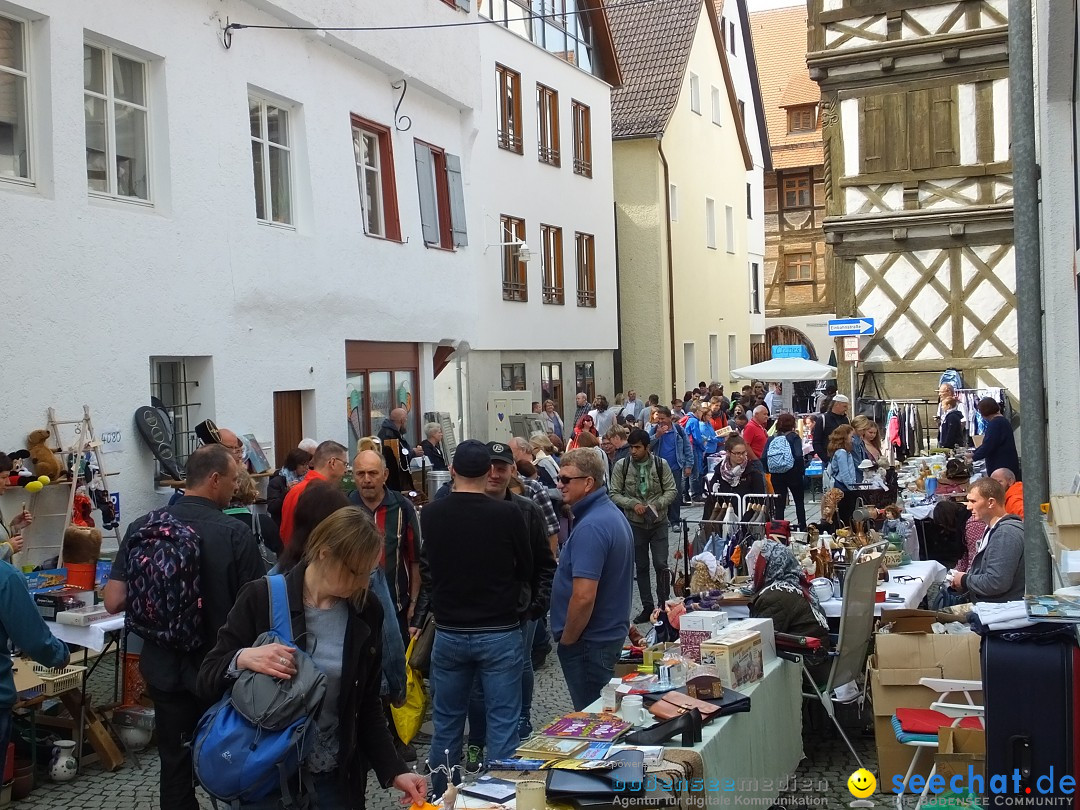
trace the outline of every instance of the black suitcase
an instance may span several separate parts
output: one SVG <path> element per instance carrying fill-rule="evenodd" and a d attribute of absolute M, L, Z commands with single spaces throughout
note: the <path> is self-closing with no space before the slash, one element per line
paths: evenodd
<path fill-rule="evenodd" d="M 1048 803 L 1058 807 L 1072 807 L 1077 794 L 1061 790 L 1061 776 L 1077 776 L 1077 720 L 1079 709 L 1074 677 L 1080 667 L 1080 658 L 1075 633 L 1066 631 L 1029 641 L 1010 641 L 1000 637 L 988 636 L 982 642 L 982 668 L 986 714 L 986 776 L 985 793 L 988 807 L 1015 806 L 1017 796 L 1038 805 L 1053 796 L 1058 801 Z"/>

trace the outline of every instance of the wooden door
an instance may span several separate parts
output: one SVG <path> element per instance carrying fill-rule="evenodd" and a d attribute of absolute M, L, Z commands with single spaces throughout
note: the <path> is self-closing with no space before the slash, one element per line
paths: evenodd
<path fill-rule="evenodd" d="M 303 437 L 303 428 L 301 391 L 274 391 L 274 448 L 275 465 L 280 468 L 284 463 L 285 457 L 292 449 L 296 448 Z"/>

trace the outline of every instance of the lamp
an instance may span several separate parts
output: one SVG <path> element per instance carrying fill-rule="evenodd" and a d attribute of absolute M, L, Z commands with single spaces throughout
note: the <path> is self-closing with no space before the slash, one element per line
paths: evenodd
<path fill-rule="evenodd" d="M 515 252 L 517 261 L 524 263 L 528 263 L 532 257 L 532 252 L 526 242 L 514 238 L 513 240 L 499 243 L 489 243 L 485 248 L 485 254 L 488 248 L 493 247 L 515 246 L 517 248 Z"/>

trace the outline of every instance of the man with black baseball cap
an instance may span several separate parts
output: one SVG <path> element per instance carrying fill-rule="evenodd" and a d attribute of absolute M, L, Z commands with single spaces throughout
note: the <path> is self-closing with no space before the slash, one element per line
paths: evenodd
<path fill-rule="evenodd" d="M 511 757 L 518 744 L 518 727 L 521 711 L 521 675 L 524 664 L 521 624 L 533 598 L 534 557 L 525 520 L 515 503 L 492 498 L 485 492 L 492 459 L 488 447 L 476 440 L 466 440 L 457 446 L 451 466 L 455 487 L 448 496 L 425 507 L 421 514 L 423 544 L 420 552 L 422 589 L 412 625 L 419 629 L 430 610 L 437 628 L 431 659 L 431 678 L 433 685 L 433 731 L 428 767 L 453 766 L 459 763 L 463 730 L 474 680 L 479 679 L 484 691 L 487 754 L 490 759 Z M 432 772 L 432 787 L 437 796 L 445 790 L 446 776 Z"/>

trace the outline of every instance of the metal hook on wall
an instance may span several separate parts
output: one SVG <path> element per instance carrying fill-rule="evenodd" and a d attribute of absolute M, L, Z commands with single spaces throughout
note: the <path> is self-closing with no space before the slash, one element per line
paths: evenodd
<path fill-rule="evenodd" d="M 227 16 L 226 23 L 222 29 L 222 44 L 226 50 L 230 49 L 232 44 L 232 32 L 234 28 L 238 28 L 241 26 L 232 24 Z"/>
<path fill-rule="evenodd" d="M 396 130 L 400 132 L 405 132 L 411 129 L 412 123 L 411 117 L 403 114 L 399 116 L 399 110 L 402 104 L 407 91 L 407 79 L 403 78 L 400 81 L 392 83 L 391 87 L 395 90 L 401 89 L 401 93 L 394 108 L 394 125 Z"/>

